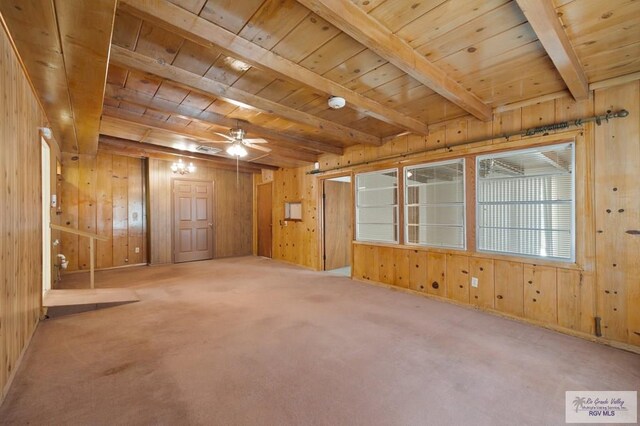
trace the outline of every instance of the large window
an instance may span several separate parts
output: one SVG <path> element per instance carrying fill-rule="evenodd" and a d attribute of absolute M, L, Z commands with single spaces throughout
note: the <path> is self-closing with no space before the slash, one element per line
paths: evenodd
<path fill-rule="evenodd" d="M 465 214 L 464 159 L 408 167 L 405 170 L 405 241 L 410 244 L 465 249 Z"/>
<path fill-rule="evenodd" d="M 477 250 L 495 252 L 574 261 L 574 149 L 573 144 L 558 145 L 482 156 L 477 157 Z"/>
<path fill-rule="evenodd" d="M 356 175 L 356 240 L 361 241 L 369 241 L 393 243 L 398 243 L 398 169 L 393 169 Z"/>

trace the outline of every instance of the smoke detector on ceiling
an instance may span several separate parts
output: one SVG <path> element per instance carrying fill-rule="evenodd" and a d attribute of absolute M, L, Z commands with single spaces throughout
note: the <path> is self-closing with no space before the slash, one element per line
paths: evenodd
<path fill-rule="evenodd" d="M 337 96 L 333 96 L 329 98 L 328 103 L 329 107 L 333 109 L 339 109 L 344 107 L 346 103 L 345 99 L 341 97 Z"/>

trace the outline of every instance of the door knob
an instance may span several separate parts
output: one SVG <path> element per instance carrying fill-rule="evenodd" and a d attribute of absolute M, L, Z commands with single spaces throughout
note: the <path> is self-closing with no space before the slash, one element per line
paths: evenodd
<path fill-rule="evenodd" d="M 208 223 L 208 226 L 211 228 L 213 228 L 213 223 Z"/>

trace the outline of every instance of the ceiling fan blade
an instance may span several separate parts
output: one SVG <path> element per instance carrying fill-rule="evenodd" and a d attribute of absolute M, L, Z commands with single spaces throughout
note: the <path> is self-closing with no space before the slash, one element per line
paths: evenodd
<path fill-rule="evenodd" d="M 256 144 L 263 144 L 268 143 L 268 141 L 262 138 L 251 138 L 247 139 L 244 139 L 245 142 Z"/>
<path fill-rule="evenodd" d="M 213 133 L 223 137 L 228 140 L 232 142 L 236 141 L 231 137 L 231 136 L 217 132 L 213 132 Z"/>
<path fill-rule="evenodd" d="M 221 141 L 203 140 L 198 140 L 197 142 L 204 145 L 209 144 L 227 144 L 234 143 L 231 141 L 226 141 L 228 140 Z"/>
<path fill-rule="evenodd" d="M 244 145 L 250 148 L 265 152 L 271 152 L 271 149 L 269 148 L 257 145 L 254 145 L 250 143 L 246 142 L 246 140 L 245 139 Z"/>

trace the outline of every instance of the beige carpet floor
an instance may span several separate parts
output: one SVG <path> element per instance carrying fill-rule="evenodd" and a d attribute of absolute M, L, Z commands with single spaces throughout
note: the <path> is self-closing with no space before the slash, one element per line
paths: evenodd
<path fill-rule="evenodd" d="M 41 322 L 4 404 L 0 408 L 0 424 L 101 425 L 535 425 L 564 424 L 565 390 L 634 390 L 640 387 L 640 356 L 488 314 L 323 273 L 313 272 L 261 258 L 248 257 L 166 266 L 133 268 L 97 274 L 99 287 L 134 287 L 142 301 L 54 318 Z M 81 277 L 76 276 L 64 283 L 72 288 Z"/>

